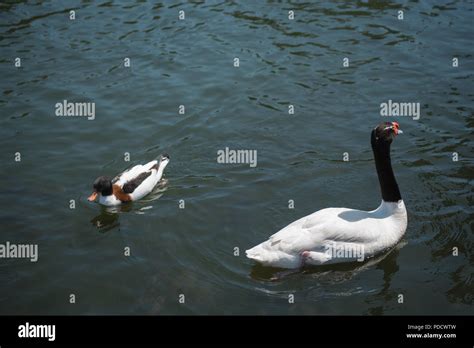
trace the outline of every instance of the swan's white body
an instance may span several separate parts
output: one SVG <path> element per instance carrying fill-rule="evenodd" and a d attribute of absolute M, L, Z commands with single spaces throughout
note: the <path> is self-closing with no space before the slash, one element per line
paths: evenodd
<path fill-rule="evenodd" d="M 298 268 L 305 264 L 317 265 L 355 261 L 362 261 L 396 245 L 406 231 L 407 223 L 407 214 L 403 199 L 397 203 L 382 201 L 381 205 L 375 210 L 369 212 L 344 208 L 331 208 L 323 209 L 300 219 L 292 223 L 273 235 L 266 241 L 246 251 L 247 257 L 268 266 L 284 268 Z"/>
<path fill-rule="evenodd" d="M 130 195 L 132 201 L 138 200 L 149 194 L 161 179 L 165 168 L 169 162 L 169 159 L 164 159 L 159 162 L 158 170 L 156 167 L 158 163 L 157 159 L 142 165 L 137 165 L 119 175 L 114 179 L 113 183 L 121 188 L 128 182 L 132 180 L 141 174 L 151 171 L 151 175 L 146 178 Z M 100 204 L 108 206 L 115 206 L 123 203 L 113 194 L 112 195 L 104 196 L 100 195 L 99 202 Z"/>

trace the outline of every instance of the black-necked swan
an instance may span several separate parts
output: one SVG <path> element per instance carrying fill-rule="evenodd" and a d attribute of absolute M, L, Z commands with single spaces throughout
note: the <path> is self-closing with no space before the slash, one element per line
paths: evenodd
<path fill-rule="evenodd" d="M 142 198 L 151 192 L 160 180 L 166 167 L 170 160 L 167 154 L 160 155 L 160 160 L 155 160 L 142 165 L 137 165 L 118 175 L 113 179 L 103 176 L 97 178 L 93 185 L 93 192 L 88 198 L 89 201 L 95 201 L 98 196 L 100 205 L 113 206 L 119 205 L 125 202 L 134 201 Z"/>
<path fill-rule="evenodd" d="M 266 241 L 246 251 L 247 257 L 268 266 L 293 269 L 308 265 L 319 265 L 345 262 L 362 261 L 395 246 L 404 234 L 407 227 L 407 213 L 391 166 L 390 147 L 393 140 L 397 135 L 402 133 L 397 122 L 384 122 L 371 131 L 371 144 L 373 152 L 382 195 L 382 202 L 376 210 L 370 211 L 364 211 L 345 208 L 326 208 L 304 217 L 292 223 L 273 235 Z"/>

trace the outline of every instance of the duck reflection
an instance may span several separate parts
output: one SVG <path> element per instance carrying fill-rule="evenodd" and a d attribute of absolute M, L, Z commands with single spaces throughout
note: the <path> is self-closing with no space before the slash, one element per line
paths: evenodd
<path fill-rule="evenodd" d="M 114 229 L 115 228 L 120 226 L 119 217 L 119 212 L 129 212 L 132 208 L 132 204 L 127 204 L 116 207 L 109 207 L 101 206 L 101 213 L 90 220 L 91 224 L 98 229 L 99 232 L 104 233 Z"/>

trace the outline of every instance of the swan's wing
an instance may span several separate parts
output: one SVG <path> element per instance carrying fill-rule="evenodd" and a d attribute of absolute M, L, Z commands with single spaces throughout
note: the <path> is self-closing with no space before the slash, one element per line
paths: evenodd
<path fill-rule="evenodd" d="M 313 235 L 312 230 L 305 227 L 309 216 L 298 220 L 285 227 L 270 237 L 267 246 L 273 249 L 283 251 L 287 253 L 298 253 L 302 250 L 308 250 L 308 247 L 317 244 L 317 235 Z"/>
<path fill-rule="evenodd" d="M 302 261 L 300 253 L 304 250 L 312 250 L 319 245 L 318 238 L 321 237 L 310 228 L 318 225 L 317 215 L 321 212 L 317 212 L 300 219 L 290 224 L 273 235 L 267 240 L 246 251 L 246 256 L 264 264 L 276 267 L 289 268 L 296 268 L 300 266 Z"/>
<path fill-rule="evenodd" d="M 372 243 L 377 237 L 374 233 L 373 228 L 367 228 L 367 220 L 361 219 L 358 221 L 350 221 L 341 217 L 341 213 L 346 212 L 357 212 L 352 210 L 344 208 L 328 208 L 316 212 L 300 219 L 287 226 L 273 235 L 266 241 L 252 248 L 247 251 L 247 256 L 263 263 L 279 267 L 290 268 L 298 267 L 301 263 L 301 253 L 304 251 L 310 251 L 312 260 L 314 264 L 318 264 L 334 262 L 341 262 L 342 260 L 332 260 L 332 256 L 326 251 L 335 245 L 342 248 L 346 247 L 358 250 L 364 245 Z M 371 221 L 370 225 L 374 226 L 377 222 Z"/>
<path fill-rule="evenodd" d="M 284 249 L 288 252 L 298 250 L 316 250 L 331 235 L 337 236 L 337 230 L 341 230 L 334 221 L 340 211 L 344 210 L 344 208 L 328 208 L 316 212 L 293 222 L 276 233 L 269 238 L 272 245 L 280 244 L 279 247 Z"/>

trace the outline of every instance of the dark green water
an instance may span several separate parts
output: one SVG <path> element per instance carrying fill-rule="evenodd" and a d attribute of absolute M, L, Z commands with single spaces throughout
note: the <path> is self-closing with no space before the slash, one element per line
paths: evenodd
<path fill-rule="evenodd" d="M 34 263 L 24 259 L 0 259 L 0 314 L 473 314 L 473 193 L 474 66 L 473 1 L 407 2 L 372 1 L 336 2 L 237 1 L 183 2 L 29 2 L 0 4 L 0 164 L 0 242 L 39 244 L 39 261 Z M 325 207 L 344 206 L 366 210 L 375 209 L 381 201 L 369 140 L 370 130 L 381 121 L 398 121 L 405 133 L 392 146 L 392 162 L 410 218 L 406 235 L 395 250 L 365 264 L 309 269 L 274 280 L 275 270 L 254 265 L 243 252 L 294 220 Z M 164 183 L 145 199 L 114 213 L 86 201 L 93 181 L 98 175 L 113 175 L 132 165 L 152 160 L 164 151 L 171 155 Z M 380 117 L 380 104 L 389 100 L 421 103 L 421 119 Z M 55 104 L 64 100 L 95 102 L 95 119 L 55 116 Z M 257 149 L 258 166 L 216 163 L 218 149 Z M 76 20 L 69 20 L 69 9 L 76 9 Z M 123 67 L 124 57 L 131 58 L 131 68 Z M 342 67 L 343 57 L 350 58 L 350 67 Z M 288 20 L 288 10 L 295 10 L 295 20 Z M 288 104 L 295 106 L 295 115 L 288 115 Z M 342 162 L 343 152 L 349 152 L 350 162 Z M 76 294 L 76 304 L 69 304 L 69 294 Z M 15 57 L 21 57 L 21 68 L 14 67 Z M 185 105 L 186 114 L 178 114 L 178 105 Z M 185 10 L 185 20 L 178 20 L 178 11 Z M 459 67 L 452 67 L 453 56 L 459 58 Z M 404 20 L 397 20 L 398 10 L 404 10 Z M 124 152 L 130 152 L 131 162 L 124 162 Z M 295 200 L 295 209 L 288 209 L 288 200 Z M 185 304 L 178 303 L 179 294 L 185 294 Z M 15 162 L 15 152 L 21 152 L 21 162 Z M 131 249 L 131 257 L 124 256 L 124 247 Z M 397 303 L 399 293 L 404 295 L 404 304 Z M 68 207 L 71 199 L 76 200 L 76 209 Z M 295 304 L 288 304 L 289 295 L 294 294 Z M 233 66 L 235 56 L 240 59 L 240 67 Z M 459 248 L 459 256 L 452 256 L 453 247 Z M 185 209 L 179 209 L 179 200 L 185 201 Z M 240 248 L 240 256 L 234 256 L 234 247 Z M 454 151 L 460 160 L 452 161 Z"/>

